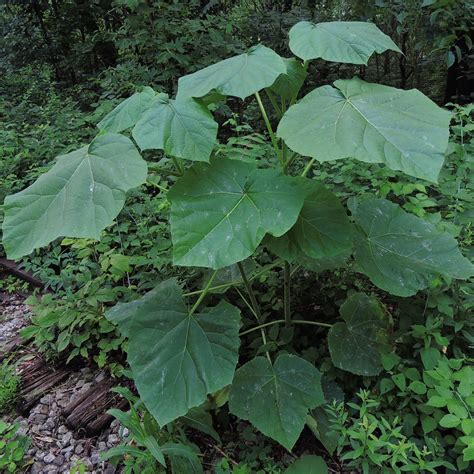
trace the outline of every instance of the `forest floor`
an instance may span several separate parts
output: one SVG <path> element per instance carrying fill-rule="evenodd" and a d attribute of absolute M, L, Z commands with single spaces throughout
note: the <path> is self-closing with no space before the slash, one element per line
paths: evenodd
<path fill-rule="evenodd" d="M 103 372 L 86 367 L 67 370 L 67 374 L 60 382 L 47 390 L 26 410 L 21 410 L 2 416 L 2 420 L 20 424 L 20 433 L 29 436 L 32 442 L 27 454 L 29 463 L 29 473 L 35 474 L 46 473 L 68 473 L 73 472 L 106 473 L 110 474 L 118 471 L 110 464 L 100 460 L 100 453 L 118 444 L 127 433 L 116 420 L 93 436 L 88 436 L 84 429 L 70 427 L 64 415 L 64 409 L 82 397 L 94 387 L 101 384 L 107 376 Z M 2 351 L 11 341 L 15 341 L 21 328 L 28 324 L 31 314 L 23 296 L 0 294 L 0 360 Z M 28 372 L 28 368 L 38 356 L 31 348 L 17 347 L 14 353 L 19 374 Z"/>

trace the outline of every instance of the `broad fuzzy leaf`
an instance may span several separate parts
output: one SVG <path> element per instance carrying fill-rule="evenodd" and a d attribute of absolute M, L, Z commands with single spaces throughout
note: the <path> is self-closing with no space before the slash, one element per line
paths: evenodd
<path fill-rule="evenodd" d="M 150 107 L 154 98 L 156 97 L 155 91 L 150 87 L 145 87 L 142 91 L 134 94 L 123 101 L 98 123 L 98 128 L 112 133 L 117 133 L 127 129 L 133 127 L 137 122 Z"/>
<path fill-rule="evenodd" d="M 333 84 L 337 87 L 325 86 L 316 89 L 308 94 L 298 103 L 288 109 L 278 126 L 277 135 L 282 138 L 291 149 L 303 155 L 315 157 L 319 162 L 352 157 L 364 162 L 383 163 L 395 170 L 400 170 L 409 175 L 436 182 L 444 159 L 444 154 L 448 144 L 450 113 L 440 108 L 418 90 L 405 91 L 386 86 L 368 83 L 357 78 L 349 80 L 338 80 Z"/>
<path fill-rule="evenodd" d="M 286 69 L 286 73 L 279 76 L 275 83 L 271 86 L 270 90 L 283 97 L 288 100 L 290 100 L 294 97 L 296 97 L 306 78 L 307 73 L 300 61 L 294 58 L 284 58 Z"/>
<path fill-rule="evenodd" d="M 274 439 L 291 451 L 305 425 L 305 420 L 309 409 L 315 408 L 324 402 L 324 397 L 321 386 L 321 374 L 313 365 L 301 358 L 288 354 L 284 354 L 279 356 L 273 365 L 264 357 L 258 357 L 247 363 L 237 370 L 231 389 L 229 403 L 229 408 L 231 412 L 240 418 L 249 421 L 264 434 Z"/>
<path fill-rule="evenodd" d="M 309 60 L 319 58 L 329 61 L 356 64 L 367 64 L 368 59 L 374 52 L 379 53 L 389 50 L 402 53 L 397 45 L 374 24 L 366 22 L 344 22 L 340 21 L 315 24 L 307 21 L 302 21 L 293 26 L 289 33 L 289 47 L 294 54 L 304 60 Z"/>
<path fill-rule="evenodd" d="M 305 455 L 298 459 L 294 462 L 285 470 L 284 474 L 328 474 L 328 468 L 326 463 L 322 457 L 314 455 Z"/>
<path fill-rule="evenodd" d="M 263 89 L 272 85 L 279 76 L 287 71 L 284 60 L 271 49 L 261 45 L 257 45 L 245 53 L 219 62 L 194 73 L 180 78 L 178 82 L 178 88 L 177 99 L 193 97 L 202 97 L 211 92 L 216 92 L 222 95 L 239 97 L 243 99 Z"/>
<path fill-rule="evenodd" d="M 141 299 L 131 303 L 121 304 L 105 315 L 113 322 L 118 322 L 129 339 L 128 358 L 140 396 L 151 413 L 162 426 L 187 413 L 191 408 L 199 406 L 205 401 L 208 394 L 215 392 L 232 382 L 238 355 L 239 342 L 240 313 L 237 308 L 223 301 L 215 307 L 190 315 L 183 300 L 182 291 L 175 280 L 171 279 L 162 283 L 154 290 Z"/>
<path fill-rule="evenodd" d="M 430 223 L 406 212 L 396 204 L 384 199 L 370 198 L 352 201 L 350 206 L 352 214 L 359 229 L 355 237 L 355 258 L 361 272 L 367 275 L 376 286 L 397 296 L 409 296 L 427 287 L 434 278 L 440 275 L 458 279 L 466 279 L 474 274 L 474 267 L 459 251 L 456 240 L 446 232 L 440 232 Z"/>
<path fill-rule="evenodd" d="M 110 225 L 123 207 L 127 191 L 145 182 L 148 168 L 130 139 L 123 136 L 114 134 L 105 134 L 94 139 L 90 144 L 66 155 L 58 157 L 56 163 L 51 170 L 39 177 L 37 181 L 24 190 L 5 199 L 5 218 L 3 224 L 3 243 L 9 258 L 16 259 L 22 257 L 62 236 L 99 239 L 102 230 Z"/>
<path fill-rule="evenodd" d="M 381 353 L 386 352 L 390 349 L 390 331 L 391 321 L 389 316 L 376 298 L 368 296 L 362 293 L 356 293 L 346 300 L 339 310 L 344 322 L 335 323 L 331 328 L 328 335 L 329 348 L 333 364 L 337 367 L 355 374 L 367 376 L 378 375 L 383 368 L 381 360 Z"/>
<path fill-rule="evenodd" d="M 153 149 L 161 149 L 168 155 L 195 161 L 208 161 L 216 140 L 218 126 L 206 106 L 193 99 L 172 100 L 165 94 L 161 94 L 154 99 L 148 110 L 135 126 L 132 133 L 135 140 L 142 150 Z"/>
<path fill-rule="evenodd" d="M 286 234 L 278 238 L 269 237 L 265 239 L 265 243 L 269 249 L 282 258 L 295 262 L 314 271 L 321 271 L 343 265 L 350 254 L 352 243 L 352 226 L 347 216 L 346 211 L 336 196 L 319 183 L 308 179 L 301 179 L 301 187 L 307 191 L 303 207 L 296 223 Z"/>
<path fill-rule="evenodd" d="M 168 194 L 168 198 L 171 202 L 171 230 L 172 234 L 174 263 L 180 265 L 207 267 L 217 269 L 228 266 L 243 260 L 253 253 L 267 232 L 275 236 L 281 236 L 294 225 L 301 209 L 305 195 L 305 190 L 298 186 L 300 180 L 282 175 L 271 169 L 259 169 L 253 164 L 220 158 L 211 160 L 211 164 L 196 164 L 175 184 Z"/>

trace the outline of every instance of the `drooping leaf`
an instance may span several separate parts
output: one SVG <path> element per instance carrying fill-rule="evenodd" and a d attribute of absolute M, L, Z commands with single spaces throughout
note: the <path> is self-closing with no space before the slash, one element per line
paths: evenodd
<path fill-rule="evenodd" d="M 253 253 L 267 232 L 279 237 L 293 226 L 301 209 L 306 192 L 298 186 L 299 179 L 281 175 L 274 169 L 257 169 L 255 164 L 220 158 L 212 159 L 210 164 L 196 164 L 175 184 L 168 194 L 171 205 L 171 226 L 174 263 L 178 265 L 198 266 L 218 269 L 242 261 Z"/>
<path fill-rule="evenodd" d="M 121 305 L 111 313 L 106 313 L 106 317 L 120 324 L 129 339 L 128 360 L 131 367 L 135 383 L 142 399 L 150 412 L 162 426 L 179 417 L 187 414 L 189 410 L 202 404 L 208 395 L 231 383 L 238 357 L 239 340 L 240 314 L 237 308 L 223 301 L 216 306 L 191 315 L 184 303 L 181 290 L 173 278 L 160 284 L 157 288 L 140 300 Z"/>
<path fill-rule="evenodd" d="M 402 53 L 397 45 L 374 24 L 367 22 L 347 22 L 339 21 L 314 24 L 307 21 L 301 21 L 292 27 L 289 33 L 289 47 L 294 54 L 304 60 L 321 58 L 327 61 L 357 64 L 367 64 L 368 59 L 374 52 L 381 53 L 388 50 Z"/>
<path fill-rule="evenodd" d="M 474 274 L 474 266 L 461 253 L 454 238 L 446 232 L 438 231 L 434 225 L 405 211 L 397 205 L 385 199 L 370 198 L 353 200 L 349 206 L 359 229 L 355 236 L 355 259 L 360 271 L 367 275 L 376 286 L 397 296 L 409 296 L 427 287 L 434 278 L 440 275 L 458 279 L 466 279 Z"/>
<path fill-rule="evenodd" d="M 264 434 L 276 440 L 290 451 L 293 447 L 305 425 L 305 421 L 308 410 L 324 403 L 324 397 L 321 386 L 321 374 L 313 365 L 301 358 L 288 354 L 284 354 L 279 356 L 273 365 L 264 357 L 257 357 L 244 365 L 237 370 L 231 389 L 229 404 L 230 411 L 240 418 L 249 421 Z"/>
<path fill-rule="evenodd" d="M 233 285 L 238 285 L 243 283 L 242 276 L 237 264 L 235 264 L 222 268 L 218 270 L 213 280 L 210 292 L 215 293 L 224 293 Z M 245 273 L 249 278 L 254 271 L 256 266 L 253 259 L 249 258 L 241 262 L 245 272 Z M 213 272 L 212 270 L 204 271 L 201 285 L 203 288 L 208 281 Z"/>
<path fill-rule="evenodd" d="M 216 139 L 218 126 L 206 106 L 191 98 L 179 100 L 172 100 L 165 94 L 161 94 L 155 98 L 147 111 L 134 127 L 132 134 L 137 143 L 142 150 L 153 149 L 161 149 L 168 155 L 195 161 L 208 161 Z"/>
<path fill-rule="evenodd" d="M 234 96 L 243 99 L 267 87 L 271 86 L 280 75 L 286 73 L 286 66 L 284 60 L 272 50 L 261 45 L 251 48 L 248 52 L 219 62 L 194 73 L 180 78 L 178 82 L 178 89 L 177 98 L 202 97 L 213 91 L 226 96 Z"/>
<path fill-rule="evenodd" d="M 383 163 L 395 170 L 400 170 L 409 175 L 436 182 L 444 159 L 444 154 L 447 147 L 451 114 L 447 111 L 440 108 L 416 89 L 405 91 L 382 85 L 368 83 L 358 78 L 347 80 L 338 80 L 333 84 L 337 87 L 325 86 L 316 89 L 308 94 L 298 103 L 288 109 L 278 126 L 277 135 L 282 138 L 291 149 L 303 155 L 315 157 L 319 162 L 352 157 L 364 162 Z"/>
<path fill-rule="evenodd" d="M 202 406 L 200 407 L 191 408 L 188 413 L 179 420 L 184 424 L 202 432 L 210 436 L 220 443 L 221 442 L 219 434 L 215 430 L 213 426 L 213 422 L 211 414 Z"/>
<path fill-rule="evenodd" d="M 328 474 L 328 468 L 326 463 L 322 457 L 314 455 L 305 455 L 298 459 L 285 470 L 285 474 Z"/>
<path fill-rule="evenodd" d="M 352 227 L 348 219 L 345 209 L 335 195 L 318 182 L 307 179 L 301 179 L 300 184 L 307 192 L 301 212 L 295 225 L 284 235 L 278 238 L 266 237 L 265 244 L 269 249 L 282 258 L 289 261 L 293 261 L 313 271 L 322 271 L 343 265 L 349 256 L 352 245 Z"/>
<path fill-rule="evenodd" d="M 328 336 L 329 348 L 333 364 L 340 369 L 359 375 L 369 376 L 378 375 L 383 368 L 381 360 L 381 354 L 388 351 L 390 347 L 390 331 L 391 321 L 389 316 L 375 297 L 371 297 L 361 293 L 356 293 L 347 299 L 341 307 L 340 312 L 344 322 L 338 322 L 331 327 Z"/>
<path fill-rule="evenodd" d="M 295 241 L 291 241 L 287 234 L 277 238 L 267 235 L 264 240 L 263 243 L 269 250 L 279 257 L 289 262 L 295 263 L 309 270 L 317 273 L 342 267 L 345 265 L 351 253 L 350 248 L 337 255 L 329 257 L 324 257 L 316 259 L 306 255 Z"/>
<path fill-rule="evenodd" d="M 279 76 L 275 82 L 269 89 L 287 100 L 289 100 L 296 97 L 306 78 L 307 73 L 300 61 L 294 58 L 283 58 L 286 66 L 286 73 Z"/>
<path fill-rule="evenodd" d="M 96 138 L 88 145 L 66 155 L 58 157 L 56 163 L 51 170 L 39 177 L 37 181 L 24 190 L 5 199 L 5 218 L 3 224 L 3 243 L 9 258 L 16 259 L 28 254 L 36 248 L 46 245 L 61 236 L 99 239 L 101 231 L 111 224 L 123 206 L 127 191 L 145 182 L 148 168 L 130 139 L 123 136 L 114 134 L 105 134 Z"/>
<path fill-rule="evenodd" d="M 145 87 L 142 91 L 134 94 L 123 101 L 108 114 L 98 123 L 97 127 L 102 130 L 113 133 L 117 133 L 127 129 L 133 127 L 137 122 L 150 107 L 156 95 L 155 91 L 150 87 Z"/>
<path fill-rule="evenodd" d="M 162 448 L 163 452 L 170 460 L 173 473 L 180 474 L 200 474 L 204 472 L 198 454 L 199 453 L 198 449 L 193 446 L 187 445 L 180 443 L 166 442 Z"/>
<path fill-rule="evenodd" d="M 345 209 L 340 202 L 336 195 L 319 183 L 307 179 L 302 182 L 308 193 L 297 221 L 287 234 L 290 240 L 295 242 L 305 254 L 315 259 L 327 257 L 333 257 L 349 250 L 352 243 L 352 228 Z"/>

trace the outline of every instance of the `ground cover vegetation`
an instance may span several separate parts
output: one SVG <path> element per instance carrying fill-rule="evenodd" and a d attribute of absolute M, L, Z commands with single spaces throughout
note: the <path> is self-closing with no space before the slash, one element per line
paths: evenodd
<path fill-rule="evenodd" d="M 137 391 L 119 389 L 131 409 L 111 412 L 129 431 L 128 440 L 103 456 L 123 465 L 126 472 L 328 472 L 470 472 L 474 458 L 474 413 L 472 244 L 474 108 L 472 104 L 472 5 L 457 1 L 316 2 L 308 1 L 178 2 L 123 0 L 99 2 L 35 1 L 2 5 L 2 153 L 0 161 L 3 252 L 39 276 L 52 292 L 29 298 L 36 315 L 22 334 L 53 360 L 59 353 L 107 368 L 114 376 L 132 379 Z"/>

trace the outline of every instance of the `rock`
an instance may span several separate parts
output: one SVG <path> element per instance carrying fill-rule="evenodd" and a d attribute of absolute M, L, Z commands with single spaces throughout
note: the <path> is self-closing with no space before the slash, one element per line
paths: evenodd
<path fill-rule="evenodd" d="M 63 434 L 67 432 L 68 430 L 66 426 L 64 425 L 62 425 L 58 428 L 57 433 L 59 434 Z"/>
<path fill-rule="evenodd" d="M 120 440 L 118 436 L 114 434 L 110 434 L 108 438 L 108 443 L 106 443 L 110 446 L 112 446 L 119 443 Z"/>
<path fill-rule="evenodd" d="M 98 450 L 101 452 L 107 450 L 107 446 L 106 442 L 101 441 L 101 442 L 98 443 Z"/>
<path fill-rule="evenodd" d="M 93 464 L 99 464 L 101 462 L 100 455 L 100 454 L 96 452 L 92 454 L 90 458 L 90 462 Z"/>
<path fill-rule="evenodd" d="M 63 466 L 64 464 L 65 459 L 64 456 L 60 455 L 59 455 L 55 458 L 54 463 L 55 465 L 59 466 Z"/>
<path fill-rule="evenodd" d="M 42 404 L 49 405 L 51 402 L 52 398 L 50 394 L 47 394 L 40 399 L 40 403 Z"/>
<path fill-rule="evenodd" d="M 105 474 L 115 474 L 116 470 L 114 466 L 110 464 L 109 463 L 103 472 Z"/>
<path fill-rule="evenodd" d="M 44 462 L 50 464 L 54 462 L 56 458 L 54 454 L 50 453 L 46 455 L 43 460 Z"/>
<path fill-rule="evenodd" d="M 74 451 L 75 453 L 80 455 L 81 454 L 84 452 L 84 448 L 82 444 L 78 444 L 75 449 Z"/>
<path fill-rule="evenodd" d="M 47 417 L 45 414 L 35 414 L 30 417 L 30 422 L 33 423 L 40 425 L 41 425 L 46 421 Z"/>
<path fill-rule="evenodd" d="M 69 445 L 72 438 L 72 434 L 71 432 L 67 432 L 62 436 L 61 440 L 64 446 Z"/>
<path fill-rule="evenodd" d="M 48 414 L 49 412 L 49 406 L 44 404 L 42 404 L 38 406 L 37 412 L 43 414 Z"/>

